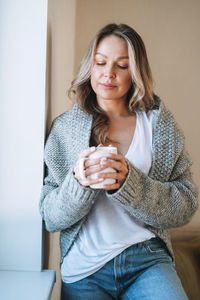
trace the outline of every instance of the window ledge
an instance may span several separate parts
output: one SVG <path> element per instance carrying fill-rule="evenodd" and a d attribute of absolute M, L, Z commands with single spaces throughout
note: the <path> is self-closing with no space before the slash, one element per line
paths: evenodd
<path fill-rule="evenodd" d="M 56 272 L 53 270 L 44 270 L 40 272 L 34 272 L 12 271 L 0 271 L 0 299 L 5 300 L 14 300 L 12 299 L 21 300 L 48 300 L 50 299 L 54 284 L 56 280 Z"/>

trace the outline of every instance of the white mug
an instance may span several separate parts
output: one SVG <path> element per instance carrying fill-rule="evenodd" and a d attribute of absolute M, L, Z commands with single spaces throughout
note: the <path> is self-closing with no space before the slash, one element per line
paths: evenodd
<path fill-rule="evenodd" d="M 97 146 L 96 151 L 89 155 L 89 157 L 87 158 L 82 158 L 80 159 L 79 168 L 80 175 L 82 179 L 86 179 L 84 172 L 84 162 L 89 158 L 91 159 L 95 159 L 100 157 L 104 157 L 106 155 L 104 154 L 112 153 L 117 154 L 117 148 L 115 147 L 110 146 L 106 147 L 107 146 L 101 146 L 103 147 L 98 147 Z M 102 188 L 104 184 L 113 184 L 117 181 L 115 179 L 111 178 L 106 178 L 101 182 L 96 184 L 90 185 L 90 187 L 96 189 L 100 189 Z M 94 181 L 97 177 L 95 176 L 99 173 L 106 173 L 111 172 L 115 172 L 117 171 L 110 167 L 105 169 L 104 169 L 87 177 L 89 179 L 94 179 Z"/>

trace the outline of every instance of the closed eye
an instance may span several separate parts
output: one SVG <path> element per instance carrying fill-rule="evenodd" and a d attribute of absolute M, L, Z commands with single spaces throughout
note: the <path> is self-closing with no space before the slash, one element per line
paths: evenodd
<path fill-rule="evenodd" d="M 101 62 L 96 62 L 96 65 L 101 66 L 105 65 L 105 63 Z"/>
<path fill-rule="evenodd" d="M 116 64 L 116 67 L 120 69 L 128 69 L 128 65 L 120 65 Z M 102 66 L 106 65 L 106 62 L 96 62 L 94 63 L 98 66 Z"/>
<path fill-rule="evenodd" d="M 118 65 L 118 68 L 123 69 L 128 69 L 128 66 L 124 66 Z"/>

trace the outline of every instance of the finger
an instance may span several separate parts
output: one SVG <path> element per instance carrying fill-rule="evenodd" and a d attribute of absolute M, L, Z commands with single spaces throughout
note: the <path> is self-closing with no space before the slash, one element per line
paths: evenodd
<path fill-rule="evenodd" d="M 116 190 L 120 188 L 120 184 L 121 183 L 117 182 L 116 183 L 108 185 L 104 185 L 103 184 L 102 189 L 107 190 Z"/>
<path fill-rule="evenodd" d="M 103 178 L 104 180 L 107 179 L 115 179 L 118 184 L 119 182 L 120 186 L 121 186 L 126 179 L 127 175 L 127 174 L 115 172 L 112 172 L 108 173 L 101 173 L 97 174 L 97 178 Z"/>
<path fill-rule="evenodd" d="M 86 177 L 99 172 L 107 168 L 106 166 L 98 164 L 98 165 L 93 166 L 89 167 L 86 169 L 85 170 L 85 175 Z"/>
<path fill-rule="evenodd" d="M 127 173 L 128 171 L 127 164 L 125 163 L 124 165 L 121 161 L 117 161 L 108 159 L 102 159 L 100 163 L 101 165 L 106 167 L 110 167 L 114 169 L 119 172 L 122 172 Z"/>
<path fill-rule="evenodd" d="M 123 156 L 121 154 L 109 153 L 107 157 L 113 160 L 122 161 L 126 162 L 125 161 L 125 160 Z"/>
<path fill-rule="evenodd" d="M 85 162 L 85 168 L 87 168 L 95 165 L 100 164 L 101 160 L 105 158 L 105 159 L 109 157 L 109 154 L 105 153 L 103 157 L 94 158 L 90 159 L 92 158 L 88 158 Z"/>
<path fill-rule="evenodd" d="M 79 159 L 79 165 L 78 170 L 79 176 L 82 180 L 86 180 L 85 171 L 85 166 L 84 168 L 85 160 L 88 158 L 83 157 Z"/>
<path fill-rule="evenodd" d="M 79 158 L 80 156 L 80 158 L 89 156 L 90 154 L 96 151 L 96 147 L 94 146 L 89 148 L 88 148 L 81 152 Z"/>
<path fill-rule="evenodd" d="M 95 179 L 91 180 L 93 179 L 87 179 L 86 177 L 86 180 L 79 180 L 79 183 L 84 186 L 89 186 L 95 184 L 101 183 L 104 179 L 102 178 Z"/>
<path fill-rule="evenodd" d="M 97 173 L 96 177 L 99 178 L 107 179 L 108 178 L 113 179 L 120 180 L 124 177 L 126 176 L 121 176 L 120 173 L 116 172 L 103 172 L 101 173 Z"/>

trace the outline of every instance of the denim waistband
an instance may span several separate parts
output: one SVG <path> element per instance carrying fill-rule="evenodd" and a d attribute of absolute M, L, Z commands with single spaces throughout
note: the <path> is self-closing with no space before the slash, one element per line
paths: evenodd
<path fill-rule="evenodd" d="M 136 244 L 138 248 L 142 248 L 142 247 L 153 243 L 157 243 L 158 245 L 158 243 L 164 247 L 165 249 L 166 247 L 166 246 L 164 242 L 159 238 L 157 237 L 153 237 L 155 238 L 152 238 L 148 240 L 140 242 Z"/>

